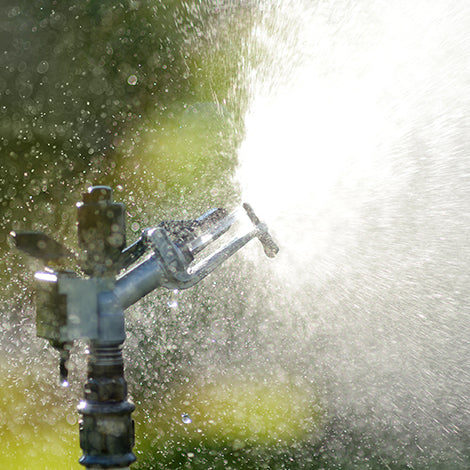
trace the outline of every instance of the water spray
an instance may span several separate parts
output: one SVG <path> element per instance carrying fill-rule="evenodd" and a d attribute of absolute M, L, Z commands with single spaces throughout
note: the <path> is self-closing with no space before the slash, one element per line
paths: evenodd
<path fill-rule="evenodd" d="M 255 237 L 259 239 L 267 256 L 274 257 L 279 250 L 269 233 L 266 225 L 259 221 L 252 208 L 246 203 L 243 208 L 252 224 L 246 233 L 236 237 L 211 254 L 196 263 L 196 256 L 229 230 L 239 217 L 237 212 L 230 214 L 224 209 L 213 209 L 195 220 L 165 221 L 155 227 L 145 229 L 135 243 L 126 248 L 125 205 L 112 201 L 112 189 L 106 186 L 93 186 L 83 196 L 83 200 L 77 204 L 78 216 L 78 239 L 81 252 L 78 256 L 45 234 L 38 232 L 11 232 L 16 248 L 46 263 L 45 270 L 35 273 L 37 300 L 37 335 L 48 340 L 59 352 L 60 360 L 59 374 L 62 385 L 68 386 L 68 363 L 70 351 L 75 340 L 86 340 L 89 345 L 87 378 L 84 388 L 84 398 L 77 407 L 81 417 L 79 424 L 80 442 L 83 454 L 79 462 L 87 468 L 128 468 L 137 459 L 133 452 L 135 431 L 131 414 L 136 407 L 127 398 L 127 384 L 125 380 L 122 347 L 126 337 L 124 310 L 158 287 L 181 290 L 194 286 Z M 73 264 L 73 270 L 65 269 Z"/>

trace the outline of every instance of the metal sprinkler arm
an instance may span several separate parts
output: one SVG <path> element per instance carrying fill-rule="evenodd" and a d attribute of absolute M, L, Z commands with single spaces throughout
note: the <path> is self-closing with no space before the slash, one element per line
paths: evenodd
<path fill-rule="evenodd" d="M 212 272 L 224 262 L 238 251 L 250 241 L 256 237 L 260 239 L 265 247 L 265 253 L 268 249 L 265 244 L 268 239 L 270 244 L 277 253 L 278 248 L 267 231 L 267 226 L 259 222 L 252 231 L 247 234 L 233 240 L 210 256 L 206 258 L 194 266 L 182 272 L 177 272 L 175 275 L 180 289 L 185 289 L 193 286 L 203 279 Z"/>
<path fill-rule="evenodd" d="M 266 256 L 273 257 L 279 250 L 269 233 L 266 225 L 260 222 L 249 205 L 244 203 L 244 208 L 254 225 L 253 231 L 233 240 L 214 253 L 193 266 L 191 266 L 194 251 L 201 251 L 200 246 L 204 248 L 211 243 L 223 232 L 227 231 L 236 219 L 231 213 L 213 227 L 212 233 L 205 233 L 181 247 L 174 243 L 163 228 L 159 227 L 145 231 L 143 237 L 152 248 L 154 252 L 152 256 L 117 280 L 114 293 L 124 309 L 128 307 L 158 287 L 183 290 L 193 286 L 203 279 L 254 238 L 258 238 L 262 242 Z"/>

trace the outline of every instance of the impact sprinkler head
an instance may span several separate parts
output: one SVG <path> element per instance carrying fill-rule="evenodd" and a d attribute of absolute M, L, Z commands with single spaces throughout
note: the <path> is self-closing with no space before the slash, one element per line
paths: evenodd
<path fill-rule="evenodd" d="M 123 204 L 113 202 L 111 188 L 104 186 L 93 186 L 83 196 L 83 200 L 77 204 L 78 238 L 81 253 L 77 256 L 65 247 L 41 232 L 11 232 L 14 244 L 20 250 L 44 262 L 46 269 L 36 273 L 37 335 L 48 340 L 60 353 L 60 377 L 62 385 L 68 385 L 67 368 L 70 350 L 75 340 L 82 339 L 89 341 L 88 379 L 84 387 L 85 397 L 78 408 L 82 416 L 80 427 L 80 443 L 84 453 L 79 463 L 89 468 L 127 468 L 136 458 L 132 451 L 134 444 L 134 429 L 131 417 L 134 405 L 127 400 L 127 385 L 125 381 L 122 348 L 125 338 L 124 310 L 156 288 L 186 289 L 199 282 L 255 237 L 259 239 L 267 256 L 274 257 L 279 249 L 271 237 L 265 224 L 261 223 L 249 204 L 242 205 L 252 225 L 249 231 L 235 238 L 197 263 L 196 257 L 232 228 L 239 217 L 239 212 L 228 213 L 225 209 L 213 209 L 193 220 L 165 221 L 154 227 L 145 229 L 137 241 L 126 248 L 125 211 Z M 76 264 L 74 271 L 64 269 L 73 262 Z"/>

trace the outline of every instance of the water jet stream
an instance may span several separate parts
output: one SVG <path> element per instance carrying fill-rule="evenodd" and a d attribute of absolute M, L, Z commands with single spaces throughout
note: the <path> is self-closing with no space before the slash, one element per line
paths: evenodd
<path fill-rule="evenodd" d="M 387 455 L 387 445 L 396 448 L 393 458 L 414 465 L 439 461 L 451 468 L 465 468 L 469 461 L 466 437 L 470 431 L 469 406 L 470 366 L 462 357 L 469 355 L 469 241 L 470 162 L 468 142 L 470 13 L 467 2 L 383 2 L 371 0 L 360 4 L 345 1 L 295 2 L 285 0 L 273 7 L 265 6 L 265 19 L 255 31 L 253 41 L 268 53 L 259 67 L 244 71 L 252 88 L 252 103 L 246 119 L 246 137 L 240 148 L 240 164 L 237 175 L 243 198 L 252 202 L 270 225 L 282 248 L 277 262 L 269 267 L 271 276 L 258 286 L 271 301 L 272 316 L 288 330 L 280 360 L 300 374 L 322 383 L 333 414 L 354 433 L 377 442 L 377 453 Z"/>

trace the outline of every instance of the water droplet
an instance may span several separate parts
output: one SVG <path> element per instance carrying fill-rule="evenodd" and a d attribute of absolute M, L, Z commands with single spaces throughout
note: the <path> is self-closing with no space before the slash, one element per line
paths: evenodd
<path fill-rule="evenodd" d="M 61 385 L 64 389 L 65 388 L 69 387 L 70 384 L 69 384 L 68 380 L 65 379 L 61 381 Z"/>
<path fill-rule="evenodd" d="M 170 308 L 174 308 L 174 309 L 178 308 L 178 296 L 179 292 L 176 288 L 175 290 L 173 290 L 170 298 L 167 304 Z"/>
<path fill-rule="evenodd" d="M 130 75 L 127 80 L 127 83 L 132 86 L 134 86 L 136 85 L 138 80 L 136 76 L 134 75 Z"/>
<path fill-rule="evenodd" d="M 43 74 L 47 72 L 49 68 L 49 65 L 47 61 L 44 60 L 40 62 L 37 67 L 37 72 L 41 74 Z"/>
<path fill-rule="evenodd" d="M 181 416 L 182 421 L 184 424 L 188 424 L 192 423 L 192 419 L 191 418 L 188 414 L 184 413 Z"/>

